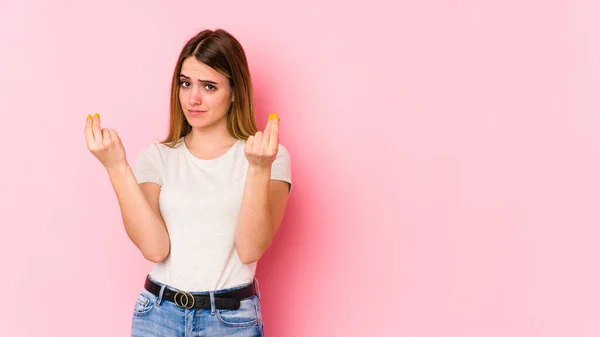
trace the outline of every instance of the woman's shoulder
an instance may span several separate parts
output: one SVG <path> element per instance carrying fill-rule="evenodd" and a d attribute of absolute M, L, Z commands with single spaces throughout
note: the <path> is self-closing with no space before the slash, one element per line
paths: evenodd
<path fill-rule="evenodd" d="M 168 152 L 178 149 L 183 143 L 183 138 L 180 138 L 177 142 L 172 144 L 168 143 L 164 142 L 166 141 L 156 139 L 148 143 L 147 144 L 145 150 L 149 151 L 153 151 Z"/>
<path fill-rule="evenodd" d="M 181 140 L 174 144 L 168 144 L 161 140 L 153 140 L 146 145 L 140 152 L 140 156 L 146 156 L 153 157 L 157 159 L 163 159 L 169 156 L 173 153 L 178 151 L 182 144 Z"/>

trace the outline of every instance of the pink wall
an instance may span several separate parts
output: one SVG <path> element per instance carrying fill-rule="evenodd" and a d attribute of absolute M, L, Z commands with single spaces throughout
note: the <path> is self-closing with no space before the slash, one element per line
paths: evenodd
<path fill-rule="evenodd" d="M 87 113 L 100 112 L 106 124 L 120 131 L 131 162 L 149 142 L 165 133 L 170 74 L 180 48 L 191 35 L 203 28 L 223 27 L 238 37 L 246 48 L 256 85 L 261 126 L 271 111 L 281 115 L 281 140 L 293 156 L 295 188 L 282 229 L 259 267 L 267 336 L 555 337 L 600 335 L 600 273 L 598 268 L 600 224 L 600 125 L 598 92 L 600 88 L 600 5 L 594 1 L 486 1 L 462 0 L 388 1 L 305 1 L 288 4 L 278 1 L 30 1 L 5 1 L 0 4 L 0 73 L 2 206 L 0 336 L 127 336 L 133 305 L 149 266 L 125 236 L 117 203 L 105 172 L 84 146 L 83 127 Z"/>

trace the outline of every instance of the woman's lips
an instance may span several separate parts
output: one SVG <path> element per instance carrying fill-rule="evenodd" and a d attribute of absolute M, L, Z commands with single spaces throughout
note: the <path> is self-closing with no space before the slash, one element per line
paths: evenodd
<path fill-rule="evenodd" d="M 207 111 L 197 110 L 188 110 L 188 113 L 193 116 L 197 116 L 202 114 L 206 112 Z"/>

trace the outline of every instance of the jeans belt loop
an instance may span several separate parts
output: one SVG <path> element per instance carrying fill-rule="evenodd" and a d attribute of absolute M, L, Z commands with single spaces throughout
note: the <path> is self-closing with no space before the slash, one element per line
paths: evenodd
<path fill-rule="evenodd" d="M 163 294 L 166 287 L 166 285 L 161 285 L 161 288 L 159 292 L 158 298 L 156 302 L 156 306 L 160 306 L 161 303 L 163 298 Z"/>
<path fill-rule="evenodd" d="M 216 308 L 215 301 L 215 295 L 214 291 L 210 291 L 209 293 L 210 297 L 211 311 L 211 315 L 215 315 Z"/>

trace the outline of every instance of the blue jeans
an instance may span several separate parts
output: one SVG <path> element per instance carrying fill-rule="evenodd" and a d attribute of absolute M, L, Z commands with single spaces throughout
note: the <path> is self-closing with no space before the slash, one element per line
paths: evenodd
<path fill-rule="evenodd" d="M 245 285 L 228 289 L 206 292 L 193 292 L 194 295 L 210 295 L 211 303 L 211 309 L 184 309 L 169 301 L 161 300 L 164 287 L 174 291 L 179 290 L 152 280 L 161 286 L 161 291 L 158 297 L 145 289 L 139 294 L 134 307 L 132 326 L 132 337 L 188 337 L 195 336 L 210 337 L 215 336 L 264 337 L 264 328 L 261 311 L 260 293 L 256 279 L 257 294 L 249 298 L 242 300 L 239 309 L 233 310 L 215 308 L 214 300 L 215 294 L 244 287 Z"/>

